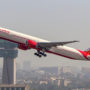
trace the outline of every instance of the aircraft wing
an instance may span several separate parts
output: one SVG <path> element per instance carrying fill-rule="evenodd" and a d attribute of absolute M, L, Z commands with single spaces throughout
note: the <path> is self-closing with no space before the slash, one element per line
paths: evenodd
<path fill-rule="evenodd" d="M 73 43 L 78 42 L 80 41 L 73 40 L 75 41 L 71 41 L 61 42 L 41 42 L 37 43 L 37 46 L 41 48 L 49 48 L 59 46 L 64 46 L 62 45 Z"/>

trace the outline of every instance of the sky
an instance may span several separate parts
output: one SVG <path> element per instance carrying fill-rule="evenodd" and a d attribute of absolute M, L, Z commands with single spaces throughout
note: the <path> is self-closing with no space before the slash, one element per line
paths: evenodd
<path fill-rule="evenodd" d="M 90 38 L 89 40 L 90 34 L 90 0 L 0 0 L 0 26 L 6 28 L 19 32 L 37 37 L 51 41 L 63 41 L 78 40 L 81 42 L 68 45 L 69 46 L 77 49 L 84 50 L 85 50 L 90 47 Z M 33 53 L 37 51 L 33 50 L 25 51 L 19 50 L 19 54 L 17 59 L 16 59 L 18 64 L 19 62 L 20 66 L 24 61 L 30 61 L 32 65 L 33 68 L 41 67 L 46 66 L 62 66 L 64 65 L 81 67 L 82 66 L 90 66 L 90 62 L 82 61 L 75 61 L 65 58 L 62 57 L 49 54 L 48 53 L 48 57 L 39 59 L 38 57 L 35 57 Z M 1 59 L 1 65 L 2 63 L 2 57 Z"/>

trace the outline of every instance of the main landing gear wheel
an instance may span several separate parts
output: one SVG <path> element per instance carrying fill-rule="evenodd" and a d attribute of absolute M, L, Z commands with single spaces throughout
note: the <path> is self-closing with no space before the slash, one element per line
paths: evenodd
<path fill-rule="evenodd" d="M 40 53 L 41 55 L 45 57 L 47 56 L 45 53 L 41 52 Z"/>
<path fill-rule="evenodd" d="M 42 56 L 46 57 L 48 55 L 44 54 L 46 53 L 42 51 L 42 52 L 38 50 L 37 53 L 35 53 L 33 54 L 41 58 Z"/>
<path fill-rule="evenodd" d="M 41 58 L 42 56 L 40 54 L 36 53 L 33 54 Z"/>

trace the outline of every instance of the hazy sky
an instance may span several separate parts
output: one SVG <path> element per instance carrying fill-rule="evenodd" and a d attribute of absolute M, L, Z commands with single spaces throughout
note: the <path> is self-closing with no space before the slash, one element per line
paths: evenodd
<path fill-rule="evenodd" d="M 76 40 L 80 40 L 81 42 L 68 45 L 68 46 L 79 49 L 84 50 L 90 47 L 90 0 L 0 0 L 0 26 L 3 27 L 7 28 L 20 32 L 34 36 L 48 40 L 53 41 L 61 41 Z M 34 56 L 33 53 L 35 52 L 34 50 L 26 51 L 21 51 L 20 49 L 19 53 L 19 57 L 17 59 L 17 63 L 19 63 L 25 61 L 29 61 L 32 63 L 32 67 L 47 66 L 52 66 L 65 65 L 84 66 L 90 66 L 90 62 L 86 62 L 76 61 L 71 60 L 58 56 L 48 54 L 48 57 L 39 59 L 39 58 Z"/>

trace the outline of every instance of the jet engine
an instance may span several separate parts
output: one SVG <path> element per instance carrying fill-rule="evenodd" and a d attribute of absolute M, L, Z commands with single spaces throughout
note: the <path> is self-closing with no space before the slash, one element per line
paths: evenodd
<path fill-rule="evenodd" d="M 29 48 L 23 44 L 18 44 L 18 48 L 23 50 L 27 50 Z"/>
<path fill-rule="evenodd" d="M 31 40 L 27 40 L 25 44 L 19 44 L 18 47 L 20 49 L 25 50 L 33 48 L 36 48 L 37 43 L 36 42 Z"/>
<path fill-rule="evenodd" d="M 26 46 L 29 48 L 34 48 L 34 50 L 37 46 L 37 43 L 36 42 L 31 40 L 27 40 L 26 42 Z"/>

